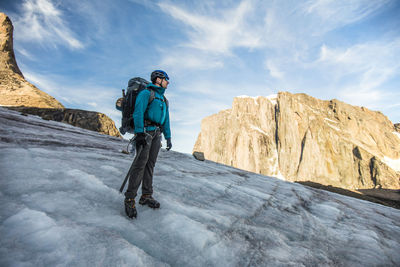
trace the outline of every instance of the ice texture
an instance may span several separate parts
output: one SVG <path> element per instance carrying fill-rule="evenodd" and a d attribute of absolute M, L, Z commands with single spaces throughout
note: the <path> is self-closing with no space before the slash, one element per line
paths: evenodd
<path fill-rule="evenodd" d="M 138 218 L 132 221 L 124 215 L 123 196 L 118 190 L 133 158 L 120 152 L 127 146 L 127 141 L 56 122 L 46 121 L 34 116 L 26 116 L 0 107 L 0 237 L 0 266 L 360 266 L 400 266 L 400 211 L 392 208 L 244 171 L 208 161 L 201 162 L 186 154 L 161 149 L 154 176 L 154 197 L 161 202 L 161 209 L 155 210 L 138 205 Z"/>

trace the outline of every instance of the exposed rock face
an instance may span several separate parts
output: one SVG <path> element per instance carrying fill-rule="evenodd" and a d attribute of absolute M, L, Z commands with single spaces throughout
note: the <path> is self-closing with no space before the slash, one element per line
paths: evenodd
<path fill-rule="evenodd" d="M 286 92 L 281 92 L 275 97 L 242 97 L 234 98 L 232 109 L 222 111 L 216 114 L 203 119 L 199 136 L 193 151 L 204 152 L 206 159 L 267 175 L 282 176 L 289 181 L 308 181 L 350 189 L 363 188 L 374 188 L 378 187 L 396 189 L 400 188 L 400 135 L 396 133 L 393 123 L 381 113 L 350 105 L 337 100 L 325 101 L 319 100 L 304 94 L 293 94 Z"/>
<path fill-rule="evenodd" d="M 8 107 L 11 109 L 24 113 L 30 114 L 37 115 L 46 120 L 58 121 L 66 123 L 82 128 L 95 131 L 112 136 L 122 137 L 116 128 L 115 123 L 109 117 L 104 114 L 96 112 L 74 109 L 52 109 L 29 107 Z"/>
<path fill-rule="evenodd" d="M 0 105 L 9 106 L 28 106 L 46 108 L 63 108 L 63 105 L 54 98 L 40 90 L 25 80 L 16 62 L 13 47 L 13 27 L 11 21 L 4 13 L 0 13 Z"/>
<path fill-rule="evenodd" d="M 400 123 L 396 123 L 395 125 L 394 123 L 395 130 L 398 132 L 400 132 Z"/>
<path fill-rule="evenodd" d="M 70 109 L 64 109 L 64 106 L 53 97 L 40 90 L 33 85 L 26 81 L 16 62 L 13 47 L 13 27 L 11 21 L 4 13 L 0 13 L 0 105 L 15 109 L 25 113 L 38 115 L 45 119 L 65 122 L 75 126 L 90 130 L 96 131 L 113 136 L 122 137 L 111 119 L 104 114 L 96 112 Z"/>
<path fill-rule="evenodd" d="M 193 154 L 194 158 L 195 158 L 200 161 L 204 161 L 205 160 L 204 153 L 202 152 L 194 152 Z"/>

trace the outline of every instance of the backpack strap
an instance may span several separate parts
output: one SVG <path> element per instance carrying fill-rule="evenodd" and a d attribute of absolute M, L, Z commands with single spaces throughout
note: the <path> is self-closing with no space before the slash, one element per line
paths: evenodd
<path fill-rule="evenodd" d="M 157 99 L 161 100 L 162 102 L 166 103 L 166 106 L 169 107 L 169 103 L 166 97 L 163 95 L 163 98 L 155 97 Z"/>
<path fill-rule="evenodd" d="M 147 88 L 146 89 L 150 91 L 150 95 L 148 103 L 149 105 L 155 98 L 155 94 L 154 90 Z"/>
<path fill-rule="evenodd" d="M 167 107 L 169 107 L 169 102 L 165 97 Z"/>
<path fill-rule="evenodd" d="M 167 107 L 169 107 L 169 102 L 165 96 L 163 94 L 164 102 L 165 102 Z"/>

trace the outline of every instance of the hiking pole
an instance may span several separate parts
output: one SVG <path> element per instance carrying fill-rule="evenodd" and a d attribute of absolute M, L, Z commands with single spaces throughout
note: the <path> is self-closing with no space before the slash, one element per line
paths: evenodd
<path fill-rule="evenodd" d="M 139 146 L 139 147 L 136 154 L 134 161 L 133 161 L 129 170 L 121 186 L 120 190 L 121 194 L 129 177 L 131 172 L 132 172 L 133 168 L 133 167 L 137 161 L 142 151 L 143 147 L 144 146 Z"/>

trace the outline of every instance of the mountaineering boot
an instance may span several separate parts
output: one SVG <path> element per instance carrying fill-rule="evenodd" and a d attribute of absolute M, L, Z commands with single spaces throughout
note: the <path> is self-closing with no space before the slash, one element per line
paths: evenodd
<path fill-rule="evenodd" d="M 155 209 L 160 207 L 160 203 L 156 200 L 150 195 L 142 195 L 139 201 L 139 204 L 144 205 L 146 205 L 150 207 L 151 208 Z"/>
<path fill-rule="evenodd" d="M 135 199 L 132 199 L 126 198 L 124 202 L 125 206 L 125 211 L 127 216 L 132 219 L 137 217 L 137 211 L 135 205 Z"/>

